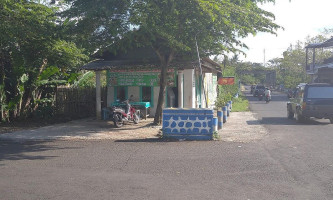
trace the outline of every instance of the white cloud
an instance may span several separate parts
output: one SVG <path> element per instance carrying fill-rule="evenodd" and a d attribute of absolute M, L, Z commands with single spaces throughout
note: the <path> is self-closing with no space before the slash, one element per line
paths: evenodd
<path fill-rule="evenodd" d="M 333 14 L 332 10 L 333 6 L 333 0 L 290 0 L 276 0 L 275 4 L 268 4 L 260 5 L 263 9 L 274 13 L 276 18 L 274 22 L 284 27 L 284 30 L 280 30 L 277 32 L 277 36 L 265 33 L 259 33 L 256 37 L 250 36 L 244 40 L 250 49 L 246 51 L 247 55 L 246 59 L 241 56 L 241 60 L 264 63 L 264 48 L 265 50 L 265 58 L 266 62 L 272 58 L 281 57 L 283 52 L 292 44 L 295 44 L 297 40 L 304 41 L 307 36 L 314 36 L 320 33 L 325 28 L 333 28 L 333 19 L 332 21 Z"/>

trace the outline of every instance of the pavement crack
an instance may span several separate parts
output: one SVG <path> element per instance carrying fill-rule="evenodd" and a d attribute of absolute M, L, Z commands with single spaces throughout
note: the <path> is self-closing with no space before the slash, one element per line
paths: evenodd
<path fill-rule="evenodd" d="M 139 150 L 139 148 L 136 148 L 136 150 L 128 156 L 124 164 L 122 164 L 124 165 L 120 167 L 120 171 L 126 171 L 124 170 L 128 165 L 128 164 L 132 159 L 134 156 L 135 155 L 136 155 Z"/>

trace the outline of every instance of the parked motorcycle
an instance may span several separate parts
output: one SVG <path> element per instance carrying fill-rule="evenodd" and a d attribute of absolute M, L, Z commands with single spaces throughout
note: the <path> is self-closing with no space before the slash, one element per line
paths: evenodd
<path fill-rule="evenodd" d="M 128 100 L 121 102 L 126 106 L 126 110 L 122 107 L 118 107 L 114 106 L 111 108 L 112 112 L 112 116 L 115 127 L 119 128 L 123 126 L 126 123 L 130 121 L 132 121 L 136 124 L 138 124 L 140 120 L 139 115 L 140 117 L 140 110 L 136 110 L 135 108 L 131 106 Z"/>

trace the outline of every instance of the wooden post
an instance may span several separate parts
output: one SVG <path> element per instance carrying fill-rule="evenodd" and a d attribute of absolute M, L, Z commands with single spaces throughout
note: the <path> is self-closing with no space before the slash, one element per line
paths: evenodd
<path fill-rule="evenodd" d="M 95 71 L 96 77 L 96 119 L 99 120 L 101 119 L 101 80 L 100 82 L 101 76 L 101 71 Z"/>

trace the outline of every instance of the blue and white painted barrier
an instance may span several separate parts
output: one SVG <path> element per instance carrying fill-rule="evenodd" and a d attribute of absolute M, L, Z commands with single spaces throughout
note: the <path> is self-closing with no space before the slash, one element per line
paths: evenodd
<path fill-rule="evenodd" d="M 227 115 L 229 118 L 230 114 L 230 104 L 228 103 L 226 104 L 227 110 Z"/>
<path fill-rule="evenodd" d="M 192 140 L 213 140 L 213 133 L 214 129 L 213 118 L 214 111 L 211 109 L 183 109 L 167 108 L 163 110 L 163 138 L 187 139 Z"/>
<path fill-rule="evenodd" d="M 216 131 L 217 133 L 218 129 L 218 120 L 215 116 L 213 119 L 213 123 L 214 131 Z"/>
<path fill-rule="evenodd" d="M 218 125 L 218 129 L 222 129 L 223 125 L 223 112 L 219 110 L 217 112 Z"/>
<path fill-rule="evenodd" d="M 223 106 L 222 108 L 223 114 L 223 123 L 226 123 L 227 121 L 227 115 L 228 117 L 227 112 L 227 106 Z"/>
<path fill-rule="evenodd" d="M 232 101 L 227 102 L 229 103 L 230 107 L 230 112 L 232 109 Z"/>

